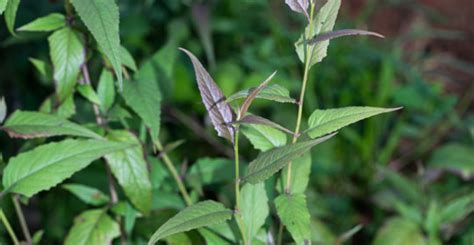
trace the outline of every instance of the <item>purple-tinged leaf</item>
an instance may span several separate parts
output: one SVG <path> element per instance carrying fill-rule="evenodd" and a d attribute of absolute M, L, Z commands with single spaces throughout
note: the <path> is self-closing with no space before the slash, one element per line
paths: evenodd
<path fill-rule="evenodd" d="M 244 101 L 240 110 L 240 115 L 242 116 L 246 115 L 245 114 L 248 110 L 250 106 L 253 101 L 262 90 L 263 89 L 265 88 L 274 76 L 276 73 L 276 71 L 273 73 L 264 81 L 248 95 Z"/>
<path fill-rule="evenodd" d="M 234 123 L 245 124 L 249 124 L 264 125 L 272 127 L 280 130 L 289 134 L 294 135 L 294 132 L 272 121 L 262 117 L 254 115 L 247 115 Z"/>
<path fill-rule="evenodd" d="M 307 10 L 309 6 L 309 0 L 285 0 L 285 2 L 291 9 L 292 10 L 296 12 L 305 14 L 309 21 L 310 18 L 308 13 Z"/>
<path fill-rule="evenodd" d="M 345 30 L 341 30 L 333 31 L 321 34 L 315 36 L 309 40 L 307 42 L 308 45 L 312 45 L 316 44 L 316 43 L 341 37 L 345 36 L 360 35 L 368 35 L 375 36 L 380 38 L 384 38 L 384 36 L 378 33 L 369 31 L 353 29 L 343 29 Z"/>
<path fill-rule="evenodd" d="M 233 121 L 234 115 L 232 109 L 226 101 L 226 99 L 222 92 L 212 78 L 199 61 L 192 53 L 185 49 L 181 48 L 179 49 L 186 53 L 191 60 L 193 64 L 198 85 L 203 102 L 209 114 L 212 123 L 219 136 L 223 137 L 233 142 L 234 140 L 234 129 L 231 123 Z"/>

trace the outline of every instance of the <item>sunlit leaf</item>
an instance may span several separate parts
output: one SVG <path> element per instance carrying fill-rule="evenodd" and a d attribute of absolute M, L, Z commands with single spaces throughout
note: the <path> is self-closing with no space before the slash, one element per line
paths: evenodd
<path fill-rule="evenodd" d="M 3 14 L 3 13 L 5 10 L 7 6 L 8 2 L 8 0 L 0 0 L 0 15 Z"/>
<path fill-rule="evenodd" d="M 91 102 L 97 105 L 100 105 L 101 102 L 100 99 L 94 89 L 90 84 L 82 84 L 77 87 L 77 91 L 85 98 L 90 102 Z"/>
<path fill-rule="evenodd" d="M 280 186 L 279 190 L 281 194 L 285 191 L 293 194 L 304 193 L 308 185 L 311 172 L 311 165 L 312 161 L 311 159 L 311 155 L 309 152 L 298 158 L 293 160 L 292 162 L 291 179 L 290 177 L 291 182 L 289 186 L 290 188 L 286 191 L 287 184 L 286 185 L 288 171 L 284 170 L 282 171 L 282 175 L 280 179 Z"/>
<path fill-rule="evenodd" d="M 66 22 L 64 15 L 57 13 L 53 13 L 46 16 L 38 18 L 31 22 L 25 25 L 24 25 L 17 29 L 19 31 L 52 31 L 56 30 L 65 26 Z"/>
<path fill-rule="evenodd" d="M 263 125 L 259 125 L 249 124 L 244 126 L 240 128 L 241 132 L 247 137 L 255 149 L 262 151 L 266 151 L 276 147 L 280 147 L 285 145 L 287 141 L 286 135 L 281 131 L 271 127 Z"/>
<path fill-rule="evenodd" d="M 66 245 L 78 245 L 101 244 L 111 244 L 112 240 L 120 235 L 120 228 L 117 222 L 116 222 L 107 214 L 106 209 L 96 209 L 92 210 L 88 210 L 82 213 L 77 217 L 75 218 L 73 227 L 72 227 L 67 236 L 65 242 Z"/>
<path fill-rule="evenodd" d="M 246 236 L 250 244 L 257 234 L 260 229 L 264 224 L 266 219 L 269 214 L 268 198 L 266 192 L 265 187 L 263 183 L 259 183 L 254 185 L 247 183 L 242 188 L 240 193 L 241 205 L 241 214 L 244 224 Z"/>
<path fill-rule="evenodd" d="M 375 245 L 403 245 L 407 244 L 416 245 L 423 245 L 427 244 L 417 224 L 409 220 L 397 217 L 388 220 L 384 225 L 378 232 L 373 243 Z"/>
<path fill-rule="evenodd" d="M 275 199 L 275 206 L 279 217 L 283 225 L 285 225 L 294 240 L 297 244 L 309 244 L 311 238 L 310 225 L 310 215 L 307 206 L 306 202 L 306 198 L 304 194 L 282 194 Z"/>
<path fill-rule="evenodd" d="M 61 187 L 67 190 L 73 194 L 78 198 L 84 202 L 90 205 L 98 206 L 103 205 L 109 202 L 109 197 L 106 195 L 101 191 L 95 188 L 80 184 L 65 184 Z"/>

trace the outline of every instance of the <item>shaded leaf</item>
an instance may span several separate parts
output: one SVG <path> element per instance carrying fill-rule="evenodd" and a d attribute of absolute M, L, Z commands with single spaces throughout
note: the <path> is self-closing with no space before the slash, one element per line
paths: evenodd
<path fill-rule="evenodd" d="M 265 188 L 264 183 L 259 183 L 254 185 L 247 183 L 242 188 L 240 193 L 241 205 L 240 209 L 242 218 L 245 225 L 245 229 L 246 237 L 249 241 L 248 244 L 251 244 L 251 242 L 255 237 L 260 229 L 264 224 L 266 219 L 269 214 L 268 198 L 266 192 Z"/>
<path fill-rule="evenodd" d="M 100 103 L 100 107 L 101 111 L 105 113 L 106 112 L 110 109 L 114 102 L 115 98 L 115 94 L 114 81 L 112 73 L 105 69 L 103 69 L 100 76 L 97 91 L 97 96 L 99 97 Z"/>
<path fill-rule="evenodd" d="M 474 147 L 455 143 L 450 143 L 439 148 L 435 150 L 429 162 L 429 166 L 437 168 L 445 169 L 454 171 L 459 172 L 464 176 L 474 175 Z"/>
<path fill-rule="evenodd" d="M 266 87 L 267 85 L 275 75 L 276 73 L 276 71 L 273 73 L 264 81 L 257 87 L 251 91 L 247 97 L 245 99 L 240 109 L 240 115 L 243 116 L 245 115 L 253 101 L 256 97 L 262 90 L 262 89 Z"/>
<path fill-rule="evenodd" d="M 0 122 L 1 124 L 4 120 L 6 116 L 7 110 L 7 108 L 6 103 L 4 97 L 0 97 Z"/>
<path fill-rule="evenodd" d="M 256 96 L 257 99 L 264 99 L 278 102 L 283 103 L 296 103 L 296 100 L 290 97 L 290 94 L 288 90 L 280 85 L 276 84 L 265 86 Z M 232 95 L 225 101 L 230 102 L 231 102 L 238 99 L 245 98 L 254 90 L 257 88 L 250 88 L 252 89 L 243 90 L 236 93 Z"/>
<path fill-rule="evenodd" d="M 255 149 L 262 151 L 266 151 L 276 147 L 280 147 L 285 145 L 287 141 L 287 138 L 285 134 L 279 130 L 273 128 L 265 125 L 259 125 L 249 124 L 240 128 L 241 132 L 247 137 Z"/>
<path fill-rule="evenodd" d="M 231 160 L 223 158 L 201 158 L 196 161 L 190 168 L 186 176 L 186 182 L 192 186 L 197 187 L 201 185 L 206 185 L 213 184 L 226 181 L 231 177 L 233 173 L 229 173 L 228 169 L 233 163 Z"/>
<path fill-rule="evenodd" d="M 308 40 L 307 43 L 309 45 L 313 45 L 319 42 L 320 42 L 346 36 L 357 35 L 370 35 L 375 36 L 380 38 L 384 38 L 384 36 L 378 33 L 363 30 L 351 29 L 344 29 L 342 30 L 338 30 L 319 34 Z"/>
<path fill-rule="evenodd" d="M 417 224 L 409 220 L 397 217 L 388 220 L 384 225 L 378 232 L 373 243 L 375 245 L 403 245 L 407 244 L 416 245 L 423 245 L 427 244 Z"/>
<path fill-rule="evenodd" d="M 42 60 L 34 58 L 29 58 L 29 61 L 33 64 L 36 69 L 40 74 L 47 84 L 50 84 L 50 80 L 51 82 L 53 79 L 53 73 L 51 65 Z"/>
<path fill-rule="evenodd" d="M 123 65 L 129 68 L 133 71 L 137 71 L 137 66 L 133 57 L 125 47 L 121 46 L 120 49 L 120 53 L 121 61 Z"/>
<path fill-rule="evenodd" d="M 90 102 L 94 103 L 95 104 L 100 105 L 100 99 L 97 94 L 94 90 L 92 86 L 88 84 L 82 84 L 77 87 L 78 92 Z"/>
<path fill-rule="evenodd" d="M 84 202 L 90 205 L 98 206 L 103 205 L 109 202 L 109 197 L 106 195 L 101 191 L 95 188 L 80 184 L 63 184 L 62 188 L 67 190 L 73 194 L 78 198 Z"/>
<path fill-rule="evenodd" d="M 292 135 L 294 134 L 291 130 L 287 129 L 280 125 L 274 122 L 262 117 L 254 115 L 247 115 L 234 123 L 244 124 L 259 125 L 263 125 L 278 129 L 282 131 Z"/>
<path fill-rule="evenodd" d="M 309 6 L 309 0 L 285 0 L 285 2 L 293 11 L 304 14 L 307 18 L 309 20 L 310 18 L 308 13 L 307 10 Z"/>
<path fill-rule="evenodd" d="M 5 21 L 8 31 L 13 35 L 15 35 L 14 29 L 16 18 L 17 12 L 20 2 L 20 0 L 8 0 L 6 4 L 5 13 L 4 12 Z"/>
<path fill-rule="evenodd" d="M 64 15 L 63 15 L 59 13 L 53 13 L 46 16 L 38 18 L 31 22 L 25 25 L 24 25 L 17 29 L 19 31 L 52 31 L 56 30 L 65 26 L 66 22 Z"/>
<path fill-rule="evenodd" d="M 285 225 L 287 229 L 290 233 L 296 244 L 309 244 L 311 238 L 310 223 L 310 215 L 308 209 L 307 210 L 306 198 L 304 194 L 282 194 L 275 199 L 275 205 L 277 212 L 279 218 L 283 225 Z"/>
<path fill-rule="evenodd" d="M 72 227 L 67 236 L 65 242 L 66 245 L 78 245 L 101 244 L 111 244 L 112 240 L 120 235 L 120 228 L 118 224 L 106 213 L 106 209 L 96 209 L 85 211 L 75 218 L 73 227 Z"/>

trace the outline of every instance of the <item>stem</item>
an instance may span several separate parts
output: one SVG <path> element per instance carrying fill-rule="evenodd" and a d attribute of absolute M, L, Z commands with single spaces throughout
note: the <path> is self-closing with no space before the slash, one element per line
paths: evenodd
<path fill-rule="evenodd" d="M 3 211 L 3 210 L 0 209 L 0 221 L 1 219 L 3 223 L 12 240 L 14 245 L 19 245 L 19 243 L 18 239 L 15 234 L 10 224 Z"/>
<path fill-rule="evenodd" d="M 12 199 L 14 206 L 16 212 L 21 226 L 22 231 L 26 240 L 27 244 L 31 245 L 32 243 L 31 233 L 30 232 L 27 225 L 24 215 L 19 202 L 18 203 L 18 198 L 15 194 L 15 196 L 12 196 Z"/>
<path fill-rule="evenodd" d="M 239 147 L 239 126 L 237 125 L 235 126 L 234 141 L 234 149 L 235 171 L 235 200 L 236 198 L 235 215 L 236 221 L 242 236 L 242 238 L 244 245 L 250 244 L 250 241 L 247 241 L 246 235 L 245 230 L 246 232 L 244 221 L 243 223 L 242 217 L 240 211 L 241 207 L 240 196 L 240 180 Z"/>

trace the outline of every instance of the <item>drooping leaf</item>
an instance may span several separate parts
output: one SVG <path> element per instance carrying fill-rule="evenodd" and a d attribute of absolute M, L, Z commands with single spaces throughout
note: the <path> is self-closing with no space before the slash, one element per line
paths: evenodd
<path fill-rule="evenodd" d="M 455 143 L 451 143 L 437 149 L 436 149 L 429 162 L 429 166 L 443 169 L 452 170 L 460 173 L 465 176 L 474 175 L 474 147 Z"/>
<path fill-rule="evenodd" d="M 183 232 L 224 222 L 232 217 L 232 211 L 224 207 L 223 204 L 212 201 L 206 201 L 200 202 L 186 208 L 170 219 L 157 230 L 149 240 L 148 244 L 156 244 L 159 240 L 171 235 Z"/>
<path fill-rule="evenodd" d="M 272 149 L 268 151 L 262 153 L 254 160 L 250 162 L 247 174 L 242 180 L 255 184 L 260 182 L 268 178 L 278 171 L 284 167 L 291 161 L 301 156 L 308 151 L 317 144 L 321 143 L 335 135 L 336 134 L 332 134 L 327 136 L 313 140 L 308 141 L 284 146 Z"/>
<path fill-rule="evenodd" d="M 4 97 L 0 97 L 0 125 L 4 120 L 6 116 L 7 110 L 7 108 L 6 103 Z"/>
<path fill-rule="evenodd" d="M 278 102 L 283 103 L 296 103 L 296 100 L 290 97 L 290 94 L 288 90 L 280 85 L 276 84 L 265 86 L 256 96 L 257 99 L 264 99 Z M 245 98 L 256 88 L 252 88 L 252 89 L 243 90 L 236 93 L 230 96 L 226 101 L 230 103 L 231 102 L 238 99 Z"/>
<path fill-rule="evenodd" d="M 90 102 L 96 104 L 96 105 L 100 105 L 101 102 L 100 99 L 97 94 L 94 90 L 92 86 L 89 84 L 82 84 L 77 87 L 78 92 L 85 98 Z"/>
<path fill-rule="evenodd" d="M 50 50 L 50 54 L 53 65 L 54 73 L 54 78 L 56 85 L 56 90 L 60 100 L 62 101 L 72 94 L 77 81 L 81 66 L 85 61 L 84 47 L 82 39 L 77 32 L 70 28 L 67 27 L 56 31 L 48 38 Z"/>
<path fill-rule="evenodd" d="M 345 107 L 343 108 L 332 109 L 322 110 L 316 110 L 313 112 L 308 120 L 308 128 L 305 132 L 312 138 L 319 137 L 336 131 L 344 127 L 361 120 L 380 114 L 390 112 L 401 109 L 402 108 L 387 108 L 365 107 Z"/>
<path fill-rule="evenodd" d="M 61 117 L 49 114 L 38 112 L 23 111 L 17 110 L 9 117 L 2 128 L 4 130 L 13 138 L 28 138 L 47 137 L 64 135 L 86 137 L 100 139 L 101 136 L 88 129 L 67 120 Z"/>
<path fill-rule="evenodd" d="M 6 8 L 8 3 L 8 0 L 0 0 L 0 15 L 2 15 Z"/>
<path fill-rule="evenodd" d="M 293 11 L 304 14 L 307 18 L 309 20 L 310 18 L 308 13 L 307 10 L 309 6 L 309 0 L 285 0 L 285 2 Z"/>
<path fill-rule="evenodd" d="M 306 198 L 304 194 L 282 194 L 275 199 L 275 205 L 277 212 L 279 218 L 283 225 L 285 225 L 294 240 L 297 244 L 309 244 L 311 238 L 310 223 L 310 215 L 308 209 L 307 210 Z"/>
<path fill-rule="evenodd" d="M 244 117 L 234 123 L 244 124 L 257 125 L 263 125 L 278 129 L 289 134 L 293 135 L 294 133 L 290 130 L 274 122 L 262 117 L 250 114 L 245 116 Z"/>
<path fill-rule="evenodd" d="M 373 244 L 376 245 L 402 245 L 406 244 L 419 245 L 423 245 L 427 244 L 417 224 L 412 221 L 397 217 L 391 219 L 387 221 L 383 227 L 378 231 Z"/>
<path fill-rule="evenodd" d="M 203 102 L 208 112 L 215 129 L 218 133 L 218 135 L 227 139 L 233 142 L 234 140 L 234 128 L 230 124 L 233 120 L 233 113 L 232 109 L 228 104 L 225 97 L 222 92 L 202 65 L 196 57 L 192 53 L 187 50 L 179 48 L 188 55 L 192 62 L 194 67 L 196 78 L 202 99 Z"/>
<path fill-rule="evenodd" d="M 120 228 L 118 224 L 107 214 L 106 209 L 95 209 L 91 210 L 88 210 L 82 213 L 77 217 L 75 218 L 73 227 L 72 227 L 67 236 L 65 242 L 66 245 L 78 245 L 101 244 L 112 244 L 112 240 L 116 238 L 120 235 Z"/>
<path fill-rule="evenodd" d="M 9 163 L 4 171 L 3 184 L 6 190 L 24 195 L 30 197 L 40 191 L 46 190 L 60 183 L 76 172 L 86 167 L 93 161 L 104 155 L 112 152 L 130 147 L 130 144 L 113 142 L 102 140 L 69 140 L 47 144 L 38 147 L 30 151 L 22 153 L 10 159 Z"/>
<path fill-rule="evenodd" d="M 13 35 L 15 35 L 14 29 L 16 18 L 17 12 L 20 2 L 20 0 L 8 0 L 6 4 L 5 13 L 4 12 L 5 21 L 8 31 Z"/>
<path fill-rule="evenodd" d="M 111 153 L 105 156 L 111 169 L 119 184 L 120 184 L 131 201 L 137 208 L 145 213 L 149 213 L 151 206 L 151 184 L 147 167 L 142 148 L 138 139 L 131 133 L 127 131 L 121 131 L 117 130 L 115 131 L 111 131 L 107 138 L 112 141 L 123 142 L 136 145 L 136 146 Z"/>
<path fill-rule="evenodd" d="M 330 40 L 336 38 L 347 36 L 358 35 L 368 35 L 375 36 L 380 38 L 384 38 L 384 36 L 378 33 L 369 31 L 353 29 L 344 29 L 342 30 L 338 30 L 319 34 L 312 38 L 307 41 L 308 46 L 309 45 L 313 45 L 323 41 Z"/>
<path fill-rule="evenodd" d="M 100 102 L 100 107 L 101 111 L 105 113 L 106 112 L 110 109 L 114 102 L 115 98 L 115 94 L 114 81 L 112 73 L 105 69 L 104 69 L 101 74 L 99 80 L 99 82 L 97 90 L 97 94 L 99 98 Z"/>
<path fill-rule="evenodd" d="M 63 184 L 62 188 L 67 190 L 73 194 L 78 198 L 84 202 L 90 205 L 97 206 L 103 205 L 109 202 L 109 197 L 106 195 L 101 191 L 95 188 L 80 184 Z"/>
<path fill-rule="evenodd" d="M 81 19 L 89 30 L 112 65 L 118 80 L 119 88 L 122 88 L 123 79 L 122 76 L 122 71 L 121 50 L 119 32 L 119 9 L 114 0 L 71 0 L 72 4 L 78 13 Z"/>
<path fill-rule="evenodd" d="M 307 153 L 302 156 L 292 161 L 291 182 L 288 190 L 285 190 L 287 178 L 288 171 L 282 171 L 282 176 L 280 180 L 279 192 L 282 193 L 285 191 L 292 194 L 297 194 L 305 192 L 308 185 L 311 172 L 311 153 Z"/>
<path fill-rule="evenodd" d="M 121 46 L 120 49 L 121 61 L 123 65 L 129 68 L 133 71 L 137 71 L 137 66 L 133 57 L 125 47 Z"/>
<path fill-rule="evenodd" d="M 273 73 L 264 81 L 257 87 L 251 91 L 247 97 L 245 99 L 240 109 L 240 115 L 243 116 L 245 115 L 253 101 L 256 97 L 262 90 L 262 89 L 266 87 L 267 85 L 275 75 L 276 73 L 276 71 Z"/>
<path fill-rule="evenodd" d="M 17 29 L 19 31 L 53 31 L 61 28 L 65 26 L 66 22 L 64 15 L 63 15 L 59 13 L 53 13 L 46 16 L 38 18 L 31 22 Z"/>
<path fill-rule="evenodd" d="M 240 129 L 242 133 L 246 136 L 254 147 L 254 148 L 264 152 L 276 147 L 280 147 L 285 145 L 287 141 L 286 135 L 281 131 L 271 127 L 263 125 L 258 125 L 250 124 L 246 125 Z"/>
<path fill-rule="evenodd" d="M 241 205 L 241 214 L 244 224 L 246 236 L 249 245 L 253 239 L 254 239 L 258 232 L 265 222 L 265 220 L 269 214 L 268 198 L 266 192 L 265 188 L 264 183 L 259 183 L 254 185 L 247 183 L 242 188 L 240 193 Z"/>

